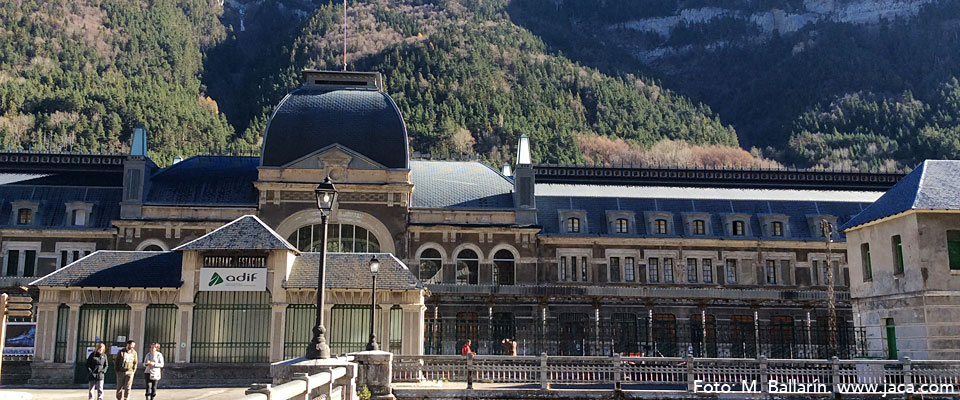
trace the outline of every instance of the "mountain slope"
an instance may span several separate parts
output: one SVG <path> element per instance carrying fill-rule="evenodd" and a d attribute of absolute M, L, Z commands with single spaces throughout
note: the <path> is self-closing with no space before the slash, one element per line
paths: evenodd
<path fill-rule="evenodd" d="M 574 63 L 560 55 L 553 55 L 537 37 L 510 22 L 505 13 L 505 4 L 494 1 L 380 1 L 350 4 L 348 31 L 348 68 L 354 70 L 373 70 L 383 72 L 387 92 L 393 96 L 405 117 L 414 151 L 438 154 L 479 153 L 493 161 L 508 160 L 518 136 L 525 133 L 533 137 L 535 155 L 540 162 L 583 162 L 574 137 L 579 134 L 619 137 L 648 147 L 661 139 L 685 140 L 695 144 L 737 145 L 736 132 L 721 123 L 711 110 L 650 82 L 628 75 L 612 77 Z M 330 3 L 319 8 L 304 26 L 291 48 L 291 64 L 268 85 L 277 89 L 264 105 L 271 105 L 299 80 L 296 72 L 303 68 L 339 69 L 342 28 L 339 6 Z M 263 116 L 250 125 L 253 131 L 262 129 Z"/>

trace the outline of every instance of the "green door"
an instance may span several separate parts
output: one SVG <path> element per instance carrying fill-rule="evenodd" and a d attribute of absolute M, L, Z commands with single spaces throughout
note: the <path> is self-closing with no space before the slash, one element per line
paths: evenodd
<path fill-rule="evenodd" d="M 895 324 L 888 320 L 886 325 L 886 329 L 888 352 L 888 359 L 894 360 L 898 359 L 898 355 Z"/>
<path fill-rule="evenodd" d="M 129 333 L 129 306 L 123 305 L 83 305 L 80 310 L 79 317 L 77 354 L 76 359 L 75 383 L 86 383 L 88 378 L 86 367 L 87 350 L 102 342 L 106 346 L 106 350 L 110 355 L 110 360 L 105 378 L 105 383 L 115 383 L 115 377 L 112 350 L 122 348 Z"/>

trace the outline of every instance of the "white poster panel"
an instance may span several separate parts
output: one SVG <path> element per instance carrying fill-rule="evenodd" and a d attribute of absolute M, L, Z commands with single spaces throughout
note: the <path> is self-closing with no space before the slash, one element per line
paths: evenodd
<path fill-rule="evenodd" d="M 263 268 L 201 268 L 199 279 L 199 291 L 266 291 L 267 269 Z"/>

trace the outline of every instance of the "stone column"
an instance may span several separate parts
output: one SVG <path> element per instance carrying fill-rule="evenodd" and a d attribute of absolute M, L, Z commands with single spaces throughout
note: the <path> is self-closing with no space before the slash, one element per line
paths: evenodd
<path fill-rule="evenodd" d="M 427 307 L 422 304 L 403 304 L 401 307 L 403 312 L 402 325 L 402 337 L 401 354 L 408 355 L 420 355 L 424 354 L 424 336 L 425 332 L 424 321 L 424 313 Z"/>
<path fill-rule="evenodd" d="M 271 362 L 276 362 L 284 359 L 285 318 L 287 303 L 273 303 L 271 306 L 271 325 L 270 348 L 269 353 Z"/>
<path fill-rule="evenodd" d="M 355 354 L 355 360 L 358 365 L 358 370 L 356 382 L 357 388 L 363 388 L 365 385 L 371 393 L 371 399 L 388 400 L 396 399 L 392 393 L 392 353 L 381 351 L 364 351 Z"/>
<path fill-rule="evenodd" d="M 381 328 L 378 337 L 381 351 L 390 351 L 391 331 L 391 327 L 390 312 L 393 306 L 392 304 L 380 304 L 381 310 Z"/>
<path fill-rule="evenodd" d="M 177 347 L 175 352 L 173 361 L 176 363 L 186 363 L 190 362 L 190 349 L 192 337 L 192 325 L 194 304 L 190 303 L 181 303 L 177 305 L 178 309 L 177 316 L 176 345 Z"/>
<path fill-rule="evenodd" d="M 69 310 L 68 317 L 67 340 L 65 359 L 65 363 L 71 364 L 76 362 L 79 320 L 80 303 L 67 303 Z"/>
<path fill-rule="evenodd" d="M 145 329 L 145 313 L 147 304 L 143 303 L 132 303 L 128 305 L 131 307 L 128 332 L 129 332 L 128 340 L 133 340 L 136 342 L 138 351 L 141 354 L 145 354 L 149 350 L 148 348 L 149 344 L 144 343 Z"/>
<path fill-rule="evenodd" d="M 39 303 L 37 306 L 37 320 L 35 358 L 44 362 L 53 362 L 54 358 L 57 327 L 57 319 L 58 303 Z"/>

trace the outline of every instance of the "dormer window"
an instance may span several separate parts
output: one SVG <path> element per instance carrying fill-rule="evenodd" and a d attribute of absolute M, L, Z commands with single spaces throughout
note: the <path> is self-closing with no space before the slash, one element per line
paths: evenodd
<path fill-rule="evenodd" d="M 745 225 L 743 221 L 733 221 L 732 226 L 732 235 L 735 236 L 744 236 L 745 234 Z"/>
<path fill-rule="evenodd" d="M 705 221 L 701 219 L 698 219 L 693 221 L 693 234 L 696 235 L 705 235 L 706 233 L 705 225 Z"/>
<path fill-rule="evenodd" d="M 19 208 L 17 214 L 17 225 L 31 225 L 33 222 L 33 210 L 29 208 Z"/>
<path fill-rule="evenodd" d="M 624 218 L 618 218 L 616 221 L 616 232 L 619 233 L 624 234 L 629 233 L 629 223 L 628 219 Z"/>
<path fill-rule="evenodd" d="M 72 210 L 72 215 L 71 217 L 72 225 L 77 226 L 86 226 L 86 210 L 78 209 L 74 209 L 76 210 Z"/>
<path fill-rule="evenodd" d="M 567 232 L 570 233 L 580 233 L 581 230 L 580 225 L 580 218 L 575 217 L 571 217 L 567 219 Z"/>
<path fill-rule="evenodd" d="M 775 221 L 771 223 L 771 235 L 777 237 L 782 237 L 783 235 L 783 223 L 779 221 Z"/>
<path fill-rule="evenodd" d="M 655 233 L 658 234 L 668 234 L 667 220 L 663 219 L 657 219 L 654 221 Z"/>

